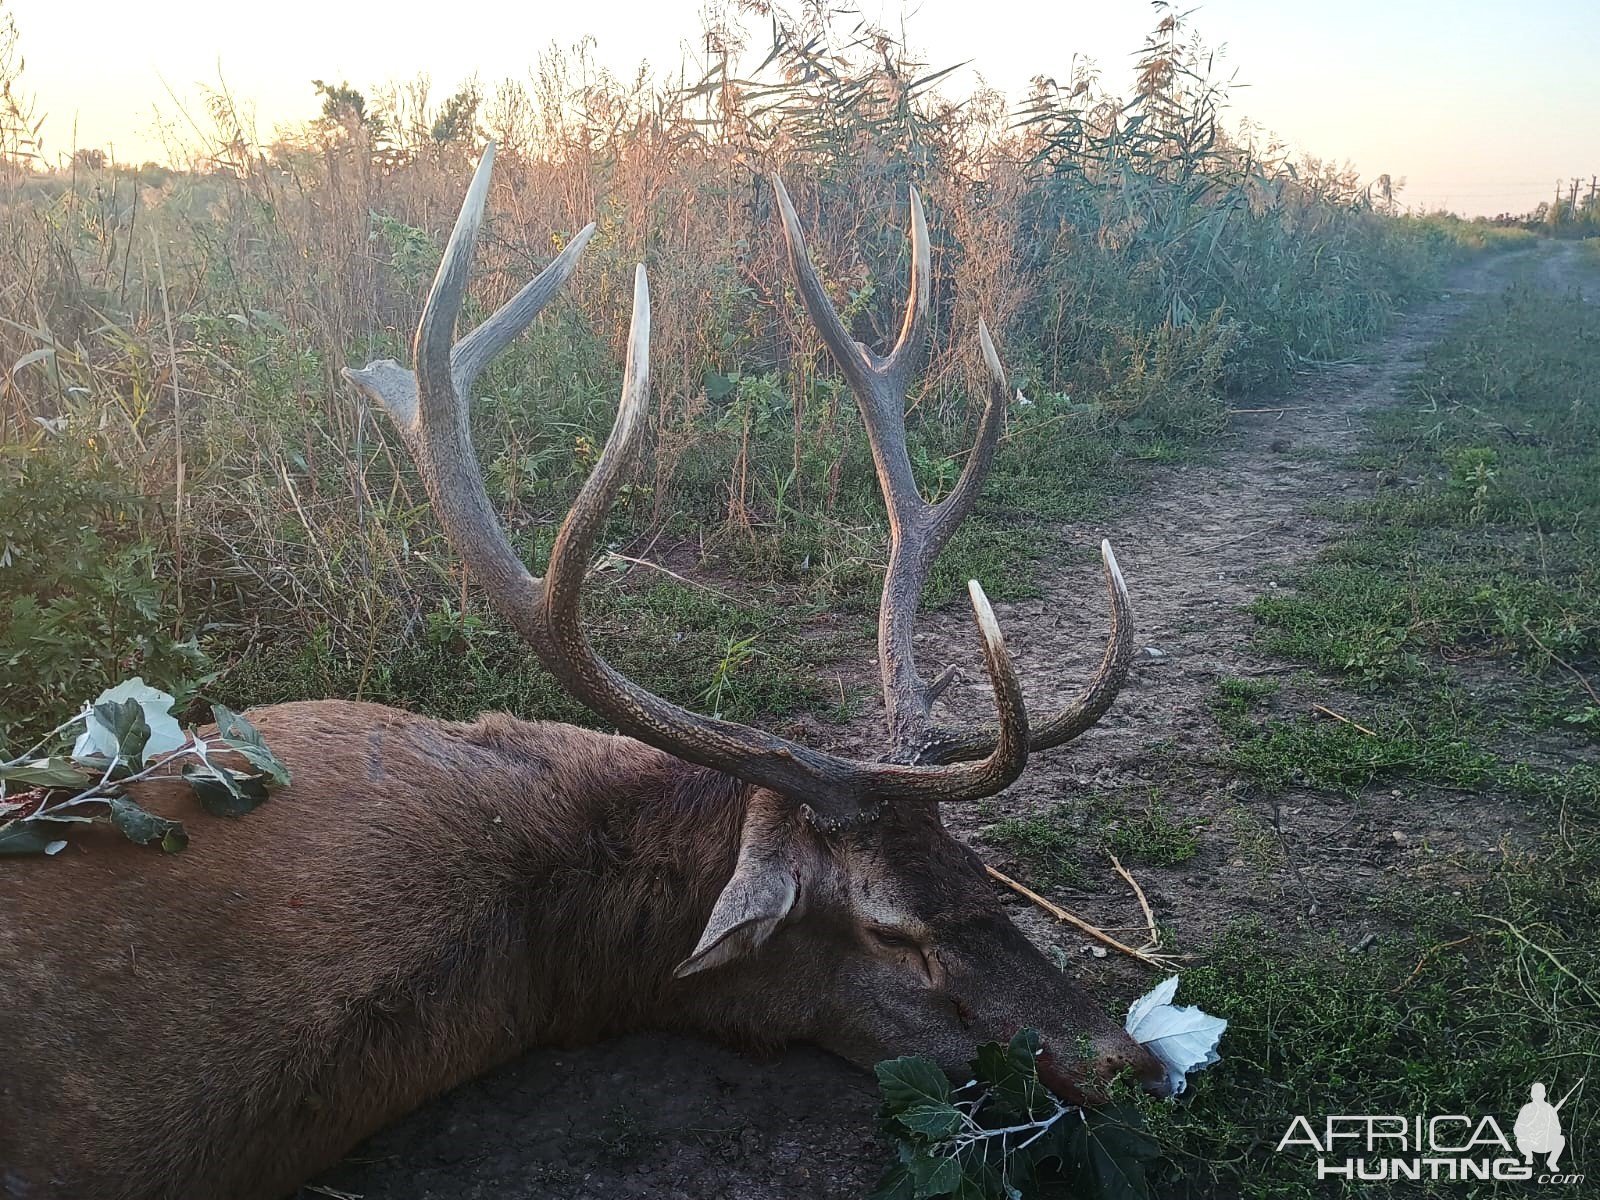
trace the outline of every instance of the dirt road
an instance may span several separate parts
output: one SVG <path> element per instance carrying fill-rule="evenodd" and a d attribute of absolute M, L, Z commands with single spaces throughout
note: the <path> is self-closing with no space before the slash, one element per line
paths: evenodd
<path fill-rule="evenodd" d="M 1366 409 L 1399 402 L 1399 387 L 1425 348 L 1477 293 L 1496 287 L 1516 266 L 1503 258 L 1462 268 L 1442 297 L 1402 318 L 1392 335 L 1351 362 L 1319 369 L 1236 419 L 1224 442 L 1198 464 L 1150 469 L 1119 517 L 1064 533 L 1064 553 L 1040 600 L 1001 606 L 1000 617 L 1036 708 L 1070 694 L 1100 655 L 1103 603 L 1094 546 L 1101 535 L 1113 539 L 1133 593 L 1140 646 L 1151 647 L 1111 715 L 1071 749 L 1037 759 L 1022 783 L 982 810 L 951 814 L 951 823 L 1004 869 L 1007 860 L 982 838 L 984 825 L 1066 804 L 1139 810 L 1155 789 L 1175 814 L 1199 829 L 1200 853 L 1177 868 L 1140 872 L 1159 921 L 1175 933 L 1182 951 L 1240 913 L 1262 913 L 1273 923 L 1361 935 L 1364 903 L 1412 838 L 1491 844 L 1515 815 L 1459 803 L 1426 811 L 1365 796 L 1360 808 L 1292 795 L 1259 810 L 1205 765 L 1219 736 L 1207 705 L 1220 678 L 1282 671 L 1251 645 L 1252 621 L 1241 609 L 1323 548 L 1332 531 L 1318 506 L 1360 495 L 1371 479 L 1343 466 Z M 576 1051 L 542 1051 L 451 1094 L 381 1134 L 303 1196 L 358 1195 L 381 1200 L 650 1197 L 702 1200 L 813 1200 L 861 1196 L 884 1160 L 874 1137 L 875 1088 L 870 1078 L 808 1047 L 762 1061 L 681 1037 L 636 1036 Z M 1109 1006 L 1121 1006 L 1155 980 L 1130 961 L 1092 956 L 1088 944 L 1019 902 L 1013 910 L 1019 921 Z M 1107 863 L 1090 863 L 1081 890 L 1052 893 L 1091 921 L 1124 928 L 1139 923 L 1138 906 Z M 973 661 L 969 617 L 955 610 L 928 617 L 919 656 L 927 664 Z M 1571 283 L 1571 247 L 1541 249 L 1534 277 L 1551 286 Z M 967 683 L 948 694 L 954 712 L 982 716 L 988 700 L 979 684 Z M 1257 828 L 1269 851 L 1254 861 L 1240 856 L 1241 827 Z"/>

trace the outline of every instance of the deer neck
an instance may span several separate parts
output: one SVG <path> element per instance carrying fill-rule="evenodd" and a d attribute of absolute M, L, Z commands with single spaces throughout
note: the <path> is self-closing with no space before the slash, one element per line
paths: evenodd
<path fill-rule="evenodd" d="M 522 1003 L 531 1043 L 576 1043 L 631 1030 L 693 1023 L 684 1013 L 693 992 L 673 979 L 673 969 L 692 951 L 722 887 L 731 874 L 751 788 L 732 777 L 687 763 L 624 738 L 615 738 L 619 752 L 600 777 L 576 780 L 576 786 L 509 799 L 504 819 L 517 825 L 523 846 L 520 894 L 508 898 L 506 910 L 522 930 L 519 974 L 527 987 Z"/>

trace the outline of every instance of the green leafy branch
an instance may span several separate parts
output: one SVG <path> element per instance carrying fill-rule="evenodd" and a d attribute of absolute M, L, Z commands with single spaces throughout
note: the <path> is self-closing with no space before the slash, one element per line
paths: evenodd
<path fill-rule="evenodd" d="M 129 786 L 170 772 L 176 764 L 206 813 L 234 817 L 247 814 L 267 798 L 271 789 L 289 784 L 290 773 L 247 719 L 219 704 L 211 707 L 218 731 L 210 740 L 191 730 L 185 739 L 165 710 L 172 698 L 136 681 L 113 691 L 132 693 L 119 698 L 107 693 L 40 739 L 21 756 L 0 762 L 0 855 L 57 855 L 68 843 L 65 835 L 73 826 L 109 824 L 137 845 L 157 845 L 169 854 L 184 850 L 190 838 L 181 822 L 148 811 L 128 795 Z M 232 751 L 249 764 L 243 769 L 223 765 L 216 756 Z M 39 756 L 44 749 L 77 734 L 72 750 Z"/>
<path fill-rule="evenodd" d="M 980 1047 L 970 1082 L 955 1088 L 933 1062 L 923 1057 L 903 1057 L 879 1063 L 876 1070 L 884 1099 L 883 1126 L 895 1144 L 898 1162 L 884 1174 L 869 1200 L 915 1200 L 947 1196 L 962 1200 L 1022 1200 L 1048 1179 L 1066 1179 L 1076 1184 L 1081 1194 L 1103 1200 L 1144 1200 L 1148 1193 L 1144 1169 L 1158 1151 L 1132 1109 L 1088 1110 L 1063 1104 L 1038 1077 L 1039 1034 L 1034 1030 L 1023 1030 L 1006 1045 L 991 1042 Z"/>

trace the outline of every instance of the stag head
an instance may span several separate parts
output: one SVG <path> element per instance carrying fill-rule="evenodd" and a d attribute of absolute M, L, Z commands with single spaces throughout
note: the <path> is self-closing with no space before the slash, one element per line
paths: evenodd
<path fill-rule="evenodd" d="M 781 180 L 773 181 L 798 294 L 860 405 L 890 523 L 889 557 L 880 607 L 879 648 L 888 729 L 885 755 L 877 762 L 855 761 L 739 724 L 696 714 L 643 690 L 597 655 L 580 626 L 580 592 L 606 515 L 640 450 L 649 400 L 650 297 L 644 265 L 638 266 L 621 401 L 610 437 L 558 534 L 544 578 L 531 575 L 504 535 L 471 448 L 465 400 L 481 367 L 529 324 L 572 272 L 594 226 L 586 228 L 546 270 L 478 329 L 454 343 L 454 330 L 488 191 L 493 145 L 479 165 L 425 306 L 414 343 L 415 374 L 386 359 L 346 375 L 389 412 L 411 451 L 448 538 L 492 603 L 570 693 L 629 737 L 743 782 L 736 846 L 723 847 L 723 884 L 694 947 L 662 983 L 663 1021 L 736 1040 L 810 1039 L 863 1066 L 895 1054 L 928 1053 L 950 1070 L 963 1070 L 977 1045 L 1034 1026 L 1046 1036 L 1043 1075 L 1064 1097 L 1093 1100 L 1109 1078 L 1127 1067 L 1152 1084 L 1162 1078 L 1158 1065 L 1033 946 L 1005 916 L 979 858 L 944 829 L 938 806 L 992 797 L 1019 777 L 1031 752 L 1060 746 L 1091 726 L 1112 702 L 1128 671 L 1132 648 L 1128 595 L 1109 545 L 1102 543 L 1112 631 L 1100 668 L 1077 698 L 1031 726 L 1020 685 L 989 602 L 976 580 L 967 587 L 997 715 L 992 726 L 955 729 L 935 724 L 931 709 L 953 673 L 925 682 L 912 655 L 914 617 L 929 568 L 974 504 L 996 452 L 1010 389 L 987 326 L 978 326 L 989 386 L 975 444 L 954 490 L 934 504 L 918 492 L 906 447 L 905 393 L 925 354 L 929 283 L 928 236 L 920 197 L 910 192 L 912 267 L 905 319 L 895 347 L 883 358 L 852 340 L 808 258 L 799 221 Z"/>

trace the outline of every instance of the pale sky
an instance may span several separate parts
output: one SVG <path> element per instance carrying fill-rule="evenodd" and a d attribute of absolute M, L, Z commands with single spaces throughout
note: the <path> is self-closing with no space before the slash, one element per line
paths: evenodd
<path fill-rule="evenodd" d="M 1233 111 L 1306 153 L 1355 165 L 1367 178 L 1386 172 L 1408 180 L 1402 201 L 1472 214 L 1524 210 L 1553 193 L 1555 179 L 1600 172 L 1600 5 L 1591 0 L 1419 2 L 1415 0 L 1204 0 L 1190 21 L 1247 85 L 1234 94 Z M 162 0 L 141 4 L 78 0 L 0 0 L 14 14 L 27 64 L 22 89 L 38 98 L 49 155 L 65 155 L 76 146 L 113 147 L 120 161 L 162 157 L 155 115 L 177 116 L 170 91 L 191 104 L 200 86 L 224 80 L 237 99 L 253 102 L 261 131 L 314 116 L 319 108 L 310 80 L 348 81 L 360 89 L 428 72 L 440 97 L 475 72 L 486 88 L 507 77 L 525 78 L 540 50 L 594 36 L 598 61 L 626 77 L 641 61 L 673 73 L 700 29 L 700 0 L 598 0 L 577 4 L 422 3 L 418 0 L 282 0 L 244 5 L 207 0 Z M 934 67 L 972 59 L 974 68 L 1015 102 L 1036 73 L 1065 78 L 1075 55 L 1095 59 L 1112 90 L 1127 93 L 1134 50 L 1157 19 L 1146 0 L 865 0 L 865 10 L 889 23 L 909 11 L 910 41 Z M 950 85 L 959 92 L 974 81 L 965 72 Z"/>

